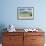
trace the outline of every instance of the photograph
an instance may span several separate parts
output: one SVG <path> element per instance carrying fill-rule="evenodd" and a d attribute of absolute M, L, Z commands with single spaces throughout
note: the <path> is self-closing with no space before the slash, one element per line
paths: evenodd
<path fill-rule="evenodd" d="M 34 19 L 34 7 L 18 7 L 17 10 L 17 19 L 24 19 L 22 20 L 30 19 Z"/>

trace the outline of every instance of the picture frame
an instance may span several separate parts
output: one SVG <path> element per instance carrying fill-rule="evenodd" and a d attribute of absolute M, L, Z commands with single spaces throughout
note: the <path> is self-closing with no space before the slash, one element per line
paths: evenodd
<path fill-rule="evenodd" d="M 17 10 L 17 19 L 20 20 L 30 20 L 34 19 L 34 7 L 18 7 Z"/>

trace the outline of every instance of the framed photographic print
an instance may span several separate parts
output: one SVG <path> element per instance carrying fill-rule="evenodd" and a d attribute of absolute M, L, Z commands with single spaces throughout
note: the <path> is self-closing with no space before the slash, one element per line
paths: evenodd
<path fill-rule="evenodd" d="M 23 20 L 34 19 L 34 7 L 18 7 L 17 10 L 17 19 Z"/>

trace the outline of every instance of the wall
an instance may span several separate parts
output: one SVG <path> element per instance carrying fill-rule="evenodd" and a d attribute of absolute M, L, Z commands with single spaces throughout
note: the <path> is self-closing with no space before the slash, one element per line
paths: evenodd
<path fill-rule="evenodd" d="M 0 24 L 4 24 L 6 26 L 10 24 L 13 24 L 15 27 L 20 28 L 18 27 L 22 28 L 35 27 L 39 27 L 39 26 L 44 28 L 45 30 L 46 26 L 45 23 L 46 25 L 46 20 L 45 22 L 46 18 L 46 10 L 45 3 L 46 5 L 46 0 L 16 0 L 18 1 L 14 0 L 1 0 L 1 11 L 0 20 Z M 17 7 L 34 7 L 34 20 L 17 20 Z"/>

